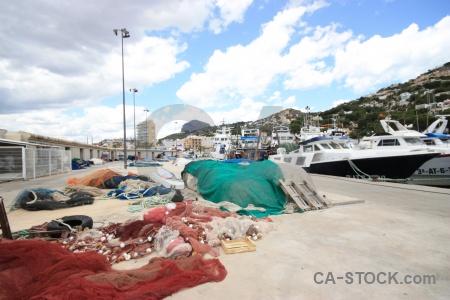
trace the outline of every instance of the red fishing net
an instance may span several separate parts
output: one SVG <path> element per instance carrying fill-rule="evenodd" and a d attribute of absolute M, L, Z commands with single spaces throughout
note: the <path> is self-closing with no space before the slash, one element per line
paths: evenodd
<path fill-rule="evenodd" d="M 221 239 L 239 239 L 249 236 L 256 241 L 263 234 L 275 228 L 270 218 L 258 219 L 222 211 L 217 208 L 207 207 L 197 201 L 176 202 L 148 210 L 141 219 L 133 218 L 121 223 L 114 223 L 98 228 L 76 233 L 54 241 L 32 240 L 14 241 L 0 240 L 0 299 L 39 299 L 46 298 L 71 299 L 159 299 L 170 295 L 184 288 L 191 287 L 206 282 L 223 280 L 227 274 L 224 266 L 216 259 L 206 260 L 204 253 L 218 258 L 220 251 Z M 110 266 L 126 260 L 143 259 L 153 255 L 148 265 L 132 271 L 115 271 Z"/>
<path fill-rule="evenodd" d="M 163 258 L 154 258 L 150 260 L 149 264 L 135 270 L 119 271 L 112 270 L 110 264 L 105 256 L 93 251 L 75 254 L 63 249 L 60 245 L 37 240 L 12 241 L 1 239 L 0 245 L 0 299 L 106 299 L 162 299 L 182 289 L 213 281 L 219 282 L 225 278 L 227 273 L 223 265 L 216 259 L 205 259 L 201 256 L 197 255 L 171 260 Z"/>

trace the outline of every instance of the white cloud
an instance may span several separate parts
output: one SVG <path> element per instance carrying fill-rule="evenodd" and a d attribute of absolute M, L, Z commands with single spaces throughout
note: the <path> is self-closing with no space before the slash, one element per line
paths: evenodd
<path fill-rule="evenodd" d="M 239 23 L 243 21 L 244 14 L 248 8 L 253 2 L 253 0 L 217 0 L 215 4 L 218 8 L 220 12 L 220 16 L 211 20 L 209 24 L 210 29 L 216 34 L 221 33 L 223 29 L 233 22 L 237 22 Z"/>
<path fill-rule="evenodd" d="M 291 96 L 289 97 L 283 102 L 283 106 L 289 106 L 295 103 L 296 103 L 296 98 L 295 96 Z"/>
<path fill-rule="evenodd" d="M 284 81 L 284 87 L 288 89 L 300 90 L 309 89 L 330 84 L 336 79 L 331 66 L 326 64 L 324 59 L 332 57 L 341 49 L 342 49 L 352 36 L 352 32 L 348 31 L 341 33 L 336 32 L 339 27 L 336 23 L 330 26 L 322 27 L 319 26 L 309 32 L 313 35 L 303 37 L 300 42 L 290 48 L 289 54 L 283 58 L 284 62 L 288 67 L 287 71 L 288 79 Z"/>
<path fill-rule="evenodd" d="M 226 52 L 216 50 L 209 60 L 203 73 L 196 73 L 192 74 L 190 81 L 184 84 L 177 92 L 177 96 L 187 103 L 198 106 L 205 107 L 223 106 L 234 101 L 229 95 L 241 95 L 237 99 L 248 97 L 252 98 L 264 94 L 269 84 L 273 81 L 275 76 L 286 71 L 289 61 L 283 62 L 281 55 L 288 45 L 301 17 L 307 12 L 320 7 L 315 4 L 311 6 L 290 6 L 276 15 L 273 20 L 263 25 L 261 35 L 247 46 L 237 45 L 228 48 Z"/>
<path fill-rule="evenodd" d="M 107 97 L 112 93 L 116 94 L 122 91 L 121 53 L 119 47 L 118 51 L 104 54 L 103 64 L 97 64 L 95 68 L 86 69 L 84 73 L 80 73 L 63 76 L 39 65 L 32 65 L 16 68 L 5 60 L 0 61 L 0 90 L 9 96 L 4 98 L 5 103 L 9 103 L 18 110 L 23 107 L 38 109 L 52 107 L 56 108 L 81 107 L 94 104 L 93 101 Z M 124 44 L 124 50 L 125 70 L 126 78 L 125 82 L 127 91 L 130 87 L 137 87 L 150 86 L 156 83 L 164 81 L 187 68 L 189 64 L 185 61 L 177 61 L 177 55 L 185 50 L 186 45 L 178 45 L 175 40 L 150 37 L 146 37 L 137 42 L 130 45 Z M 81 61 L 88 60 L 87 53 L 79 55 Z M 34 103 L 40 103 L 40 106 L 33 106 Z M 53 52 L 58 56 L 59 51 Z M 9 109 L 14 113 L 14 108 Z M 6 106 L 6 111 L 10 108 Z"/>
<path fill-rule="evenodd" d="M 226 124 L 237 122 L 257 121 L 257 120 L 261 110 L 266 104 L 262 102 L 255 101 L 249 98 L 244 98 L 240 103 L 238 107 L 224 111 L 210 111 L 208 112 L 214 121 L 217 126 L 223 123 L 224 120 Z"/>
<path fill-rule="evenodd" d="M 275 91 L 267 100 L 267 102 L 270 102 L 279 101 L 281 94 L 281 92 L 279 91 Z"/>
<path fill-rule="evenodd" d="M 351 88 L 357 93 L 363 93 L 371 91 L 378 86 L 394 82 L 403 82 L 415 77 L 431 66 L 438 66 L 444 62 L 448 61 L 450 45 L 450 16 L 447 16 L 435 25 L 420 31 L 416 24 L 412 24 L 400 33 L 389 37 L 384 38 L 379 36 L 374 36 L 365 41 L 355 40 L 348 43 L 345 48 L 337 52 L 334 72 L 336 76 L 345 80 L 345 86 Z"/>
<path fill-rule="evenodd" d="M 332 107 L 335 107 L 341 104 L 346 103 L 351 101 L 353 100 L 344 99 L 346 100 L 342 99 L 344 100 L 337 100 L 332 102 Z"/>
<path fill-rule="evenodd" d="M 3 27 L 7 28 L 0 37 L 0 97 L 5 104 L 2 108 L 2 112 L 12 113 L 32 108 L 39 110 L 49 108 L 82 107 L 112 96 L 121 92 L 121 37 L 113 35 L 113 29 L 126 27 L 132 36 L 124 40 L 125 77 L 126 85 L 133 87 L 148 87 L 171 78 L 189 67 L 189 63 L 178 57 L 188 48 L 185 43 L 177 41 L 178 32 L 190 33 L 201 30 L 215 8 L 216 0 L 194 1 L 162 0 L 125 2 L 117 0 L 92 2 L 87 5 L 81 1 L 76 2 L 65 0 L 55 2 L 38 0 L 30 2 L 24 1 L 3 2 L 0 11 Z M 224 19 L 223 27 L 233 20 L 240 20 L 239 13 L 234 12 L 244 9 L 238 5 L 222 4 Z M 149 31 L 173 29 L 166 35 L 147 37 Z"/>

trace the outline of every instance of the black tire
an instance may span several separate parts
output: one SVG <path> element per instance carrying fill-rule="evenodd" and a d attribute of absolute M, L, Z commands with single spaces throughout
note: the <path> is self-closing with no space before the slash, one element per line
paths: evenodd
<path fill-rule="evenodd" d="M 78 191 L 79 192 L 74 192 L 74 193 L 70 195 L 70 199 L 65 201 L 67 204 L 67 205 L 72 207 L 75 206 L 79 206 L 89 204 L 93 204 L 94 200 L 94 199 L 90 194 L 86 192 Z"/>
<path fill-rule="evenodd" d="M 91 217 L 83 215 L 74 215 L 72 216 L 66 216 L 62 218 L 61 217 L 62 222 L 68 225 L 73 229 L 78 226 L 82 226 L 81 227 L 83 231 L 86 227 L 87 228 L 91 229 L 93 226 L 93 220 Z M 65 230 L 69 230 L 71 229 L 66 226 L 56 221 L 57 220 L 53 220 L 47 224 L 47 231 Z M 59 233 L 50 236 L 54 237 L 58 237 L 62 234 Z"/>

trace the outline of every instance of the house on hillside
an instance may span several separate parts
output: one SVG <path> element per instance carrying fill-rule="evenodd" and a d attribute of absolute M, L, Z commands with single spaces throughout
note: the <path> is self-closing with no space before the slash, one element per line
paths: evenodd
<path fill-rule="evenodd" d="M 408 100 L 411 96 L 412 94 L 408 92 L 403 92 L 405 93 L 402 93 L 399 95 L 400 101 Z"/>
<path fill-rule="evenodd" d="M 407 106 L 411 103 L 407 100 L 400 100 L 397 105 L 400 106 Z"/>

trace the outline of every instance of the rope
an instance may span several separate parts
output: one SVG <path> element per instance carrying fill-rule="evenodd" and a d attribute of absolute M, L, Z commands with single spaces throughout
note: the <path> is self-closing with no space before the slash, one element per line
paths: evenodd
<path fill-rule="evenodd" d="M 31 201 L 25 203 L 27 204 L 34 204 L 38 199 L 38 198 L 35 192 L 31 190 L 30 192 L 33 196 L 35 198 Z"/>
<path fill-rule="evenodd" d="M 371 176 L 363 172 L 349 159 L 347 159 L 349 164 L 354 172 L 357 174 L 355 175 L 362 177 L 362 179 L 373 180 Z M 366 177 L 364 177 L 360 174 L 362 174 Z M 367 177 L 369 178 L 364 178 Z"/>
<path fill-rule="evenodd" d="M 419 181 L 428 181 L 443 180 L 449 180 L 450 182 L 450 177 L 446 178 L 446 177 L 442 178 L 433 178 L 427 179 L 423 178 L 419 179 L 409 178 L 408 179 L 412 181 L 416 180 Z"/>
<path fill-rule="evenodd" d="M 369 175 L 360 170 L 349 158 L 348 161 L 353 170 L 357 175 L 358 176 L 362 178 L 360 179 L 365 179 L 369 181 L 373 181 L 374 179 Z M 400 182 L 404 183 L 413 179 L 408 178 L 404 179 L 392 179 L 383 177 L 381 177 L 377 179 L 377 181 L 390 182 Z"/>
<path fill-rule="evenodd" d="M 358 176 L 363 177 L 360 179 L 373 180 L 373 178 L 369 175 L 363 172 L 349 159 L 348 160 L 348 161 L 353 170 L 357 175 Z M 414 182 L 415 180 L 415 179 L 411 178 L 401 179 L 381 178 L 379 178 L 378 181 L 391 182 L 399 182 L 403 183 L 410 182 Z M 416 179 L 417 182 L 418 181 L 428 181 L 445 180 L 449 180 L 450 182 L 450 178 L 433 178 L 425 179 L 427 178 L 424 178 L 420 179 Z M 361 174 L 368 177 L 369 178 L 364 178 Z"/>
<path fill-rule="evenodd" d="M 73 232 L 77 232 L 77 230 L 72 228 L 69 224 L 63 222 L 62 219 L 56 219 L 51 221 L 54 221 L 69 228 L 69 229 L 73 234 Z"/>
<path fill-rule="evenodd" d="M 139 204 L 130 204 L 128 208 L 127 207 L 127 211 L 132 213 L 136 212 L 140 212 L 144 209 L 149 208 L 160 206 L 163 206 L 171 201 L 175 194 L 175 192 L 170 192 L 170 193 L 163 195 L 156 195 L 149 197 L 144 197 L 141 201 L 140 199 Z"/>

